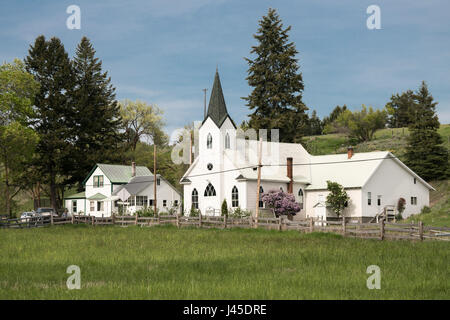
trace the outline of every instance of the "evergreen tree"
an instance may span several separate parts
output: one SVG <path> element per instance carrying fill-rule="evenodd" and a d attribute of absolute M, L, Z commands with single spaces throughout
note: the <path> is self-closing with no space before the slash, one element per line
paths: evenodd
<path fill-rule="evenodd" d="M 68 163 L 66 170 L 71 173 L 71 182 L 80 184 L 95 163 L 104 162 L 113 162 L 119 159 L 118 151 L 125 136 L 119 132 L 121 125 L 120 109 L 115 97 L 115 89 L 111 84 L 111 80 L 107 73 L 102 71 L 102 62 L 95 55 L 95 51 L 89 39 L 84 36 L 77 47 L 75 56 L 73 60 L 73 70 L 75 78 L 75 86 L 71 97 L 75 111 L 71 126 L 73 130 L 72 134 L 75 138 L 74 146 L 76 150 L 75 157 L 71 158 L 74 163 Z"/>
<path fill-rule="evenodd" d="M 412 115 L 414 122 L 410 124 L 409 128 L 410 132 L 408 139 L 407 151 L 405 156 L 407 165 L 420 176 L 426 180 L 446 179 L 449 165 L 449 158 L 448 151 L 442 146 L 443 140 L 437 131 L 441 125 L 435 112 L 435 107 L 437 104 L 428 90 L 427 84 L 423 81 L 421 86 L 414 96 L 417 106 Z"/>
<path fill-rule="evenodd" d="M 400 95 L 398 94 L 391 96 L 391 100 L 386 104 L 386 109 L 388 110 L 389 116 L 388 123 L 390 128 L 397 128 L 406 127 L 414 121 L 411 117 L 416 107 L 415 99 L 413 91 L 409 90 Z"/>
<path fill-rule="evenodd" d="M 244 98 L 247 102 L 249 109 L 253 111 L 250 115 L 249 127 L 256 129 L 273 129 L 278 128 L 280 132 L 280 142 L 299 142 L 304 134 L 307 120 L 306 107 L 302 101 L 302 93 L 304 88 L 302 75 L 298 72 L 299 68 L 298 61 L 295 57 L 297 53 L 294 43 L 288 41 L 288 33 L 291 27 L 284 29 L 276 10 L 269 9 L 268 14 L 259 21 L 259 28 L 257 34 L 253 36 L 258 42 L 258 46 L 253 46 L 250 52 L 256 55 L 255 60 L 245 58 L 249 65 L 247 82 L 254 89 L 249 96 Z"/>
<path fill-rule="evenodd" d="M 35 110 L 35 117 L 33 125 L 40 139 L 36 149 L 38 154 L 36 166 L 40 173 L 43 181 L 49 184 L 51 204 L 57 210 L 60 205 L 61 198 L 59 194 L 62 184 L 58 184 L 65 173 L 64 168 L 69 160 L 74 154 L 70 142 L 74 140 L 70 130 L 71 119 L 74 115 L 69 97 L 74 83 L 70 60 L 60 40 L 54 37 L 47 41 L 43 35 L 36 38 L 34 45 L 30 46 L 29 53 L 25 60 L 26 68 L 40 85 L 39 91 L 36 95 L 34 100 Z"/>
<path fill-rule="evenodd" d="M 322 122 L 318 116 L 316 110 L 313 110 L 311 116 L 308 121 L 308 134 L 311 135 L 321 135 L 323 130 L 322 123 Z"/>

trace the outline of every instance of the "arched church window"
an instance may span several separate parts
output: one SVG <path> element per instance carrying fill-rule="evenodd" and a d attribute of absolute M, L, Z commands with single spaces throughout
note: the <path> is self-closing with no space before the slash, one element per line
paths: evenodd
<path fill-rule="evenodd" d="M 264 204 L 262 200 L 262 196 L 264 192 L 263 188 L 264 187 L 260 186 L 260 190 L 259 194 L 260 192 L 259 199 L 259 207 L 262 208 L 264 207 Z"/>
<path fill-rule="evenodd" d="M 209 132 L 208 134 L 207 139 L 207 149 L 212 149 L 212 136 Z"/>
<path fill-rule="evenodd" d="M 192 206 L 194 209 L 198 209 L 198 191 L 194 188 L 192 192 Z"/>
<path fill-rule="evenodd" d="M 228 131 L 225 136 L 225 149 L 230 149 L 230 137 Z"/>
<path fill-rule="evenodd" d="M 211 183 L 209 183 L 206 188 L 204 194 L 205 197 L 212 196 L 216 196 L 216 193 L 215 189 Z"/>
<path fill-rule="evenodd" d="M 232 207 L 238 207 L 239 205 L 239 197 L 238 190 L 236 186 L 235 185 L 232 189 Z"/>
<path fill-rule="evenodd" d="M 298 193 L 300 208 L 303 209 L 304 197 L 303 190 L 300 188 L 298 192 Z"/>

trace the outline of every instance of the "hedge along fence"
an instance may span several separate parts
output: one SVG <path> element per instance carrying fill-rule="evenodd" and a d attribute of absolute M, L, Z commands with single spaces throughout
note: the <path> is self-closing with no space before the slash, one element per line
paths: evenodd
<path fill-rule="evenodd" d="M 406 224 L 386 222 L 382 220 L 378 223 L 349 223 L 345 221 L 331 221 L 311 219 L 291 221 L 285 218 L 257 218 L 253 217 L 241 218 L 222 216 L 202 216 L 194 217 L 175 215 L 161 215 L 153 217 L 125 216 L 99 217 L 80 215 L 74 215 L 70 217 L 37 217 L 22 219 L 0 219 L 0 228 L 25 228 L 49 226 L 63 224 L 87 224 L 95 226 L 102 225 L 117 225 L 121 226 L 138 225 L 142 227 L 169 224 L 179 227 L 224 228 L 260 228 L 278 230 L 294 230 L 305 233 L 316 232 L 323 232 L 336 233 L 348 237 L 385 240 L 385 239 L 426 240 L 432 239 L 450 241 L 450 227 L 440 227 L 424 226 L 422 222 L 415 224 Z"/>

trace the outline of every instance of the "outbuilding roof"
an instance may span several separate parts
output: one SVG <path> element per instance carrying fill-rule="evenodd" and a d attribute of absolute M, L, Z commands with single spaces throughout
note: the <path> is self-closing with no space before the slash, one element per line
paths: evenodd
<path fill-rule="evenodd" d="M 84 185 L 89 178 L 97 167 L 101 169 L 105 176 L 113 183 L 128 183 L 132 177 L 132 165 L 123 165 L 103 164 L 98 163 L 94 167 L 83 182 Z M 147 167 L 143 166 L 136 166 L 136 176 L 152 175 L 152 173 Z"/>

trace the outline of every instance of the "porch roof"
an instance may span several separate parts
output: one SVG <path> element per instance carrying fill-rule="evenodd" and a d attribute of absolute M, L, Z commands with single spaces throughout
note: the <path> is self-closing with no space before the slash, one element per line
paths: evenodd
<path fill-rule="evenodd" d="M 100 193 L 96 193 L 96 194 L 88 198 L 88 200 L 103 200 L 107 198 L 106 196 Z"/>

